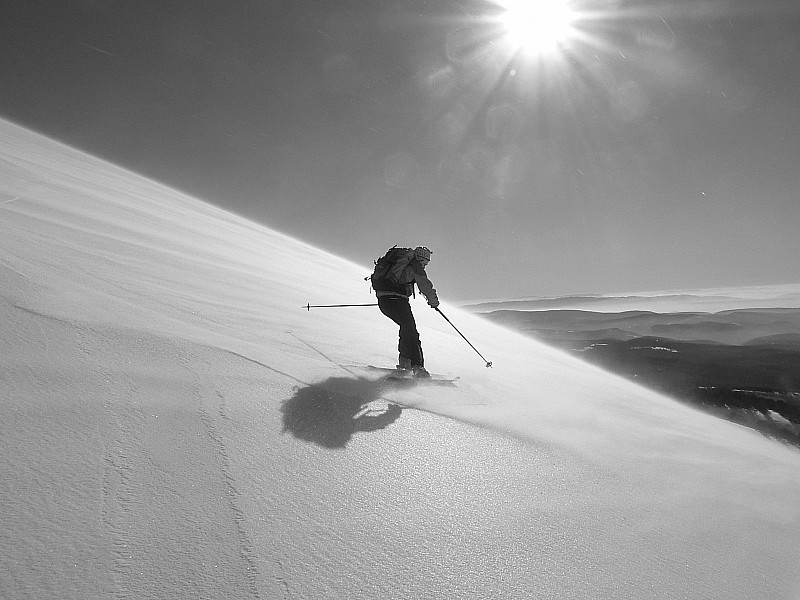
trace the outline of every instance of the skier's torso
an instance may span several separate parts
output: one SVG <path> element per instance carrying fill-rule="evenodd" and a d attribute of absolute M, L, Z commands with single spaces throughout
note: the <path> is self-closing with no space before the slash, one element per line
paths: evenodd
<path fill-rule="evenodd" d="M 438 304 L 438 297 L 432 283 L 428 278 L 424 268 L 419 262 L 412 260 L 403 270 L 398 279 L 398 285 L 394 291 L 376 291 L 378 297 L 392 296 L 409 298 L 413 295 L 415 283 L 429 304 Z"/>

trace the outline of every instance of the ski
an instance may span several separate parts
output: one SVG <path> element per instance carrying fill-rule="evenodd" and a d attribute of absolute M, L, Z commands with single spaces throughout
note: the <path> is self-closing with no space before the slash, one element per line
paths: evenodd
<path fill-rule="evenodd" d="M 368 370 L 386 373 L 384 379 L 388 379 L 398 381 L 408 381 L 422 384 L 426 383 L 437 384 L 451 384 L 458 380 L 458 377 L 453 378 L 431 373 L 431 377 L 413 377 L 412 373 L 407 370 L 387 367 L 383 367 L 372 365 L 367 365 Z"/>

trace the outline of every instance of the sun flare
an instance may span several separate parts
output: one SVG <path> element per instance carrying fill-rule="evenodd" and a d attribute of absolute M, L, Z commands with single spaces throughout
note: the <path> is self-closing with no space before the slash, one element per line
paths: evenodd
<path fill-rule="evenodd" d="M 504 0 L 500 5 L 503 10 L 500 16 L 500 21 L 506 32 L 507 40 L 516 48 L 530 55 L 542 55 L 551 53 L 570 41 L 575 32 L 573 25 L 576 14 L 567 0 Z"/>

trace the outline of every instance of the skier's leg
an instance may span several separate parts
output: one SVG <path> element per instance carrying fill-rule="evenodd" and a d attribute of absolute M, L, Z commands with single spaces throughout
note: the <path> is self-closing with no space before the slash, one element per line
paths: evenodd
<path fill-rule="evenodd" d="M 397 302 L 395 297 L 389 297 L 383 296 L 378 298 L 378 302 L 379 310 L 387 317 L 400 326 L 402 332 L 402 321 L 397 308 Z M 402 334 L 398 345 L 399 359 L 399 364 L 403 365 L 406 361 L 410 362 L 410 358 L 403 353 Z"/>
<path fill-rule="evenodd" d="M 415 320 L 408 300 L 402 299 L 397 308 L 400 328 L 399 334 L 400 340 L 400 354 L 410 359 L 412 366 L 424 366 L 424 362 L 419 334 L 417 329 Z"/>
<path fill-rule="evenodd" d="M 420 340 L 411 308 L 407 299 L 395 297 L 379 297 L 378 302 L 381 312 L 399 325 L 399 340 L 398 349 L 400 357 L 409 360 L 413 366 L 423 366 L 424 364 Z"/>

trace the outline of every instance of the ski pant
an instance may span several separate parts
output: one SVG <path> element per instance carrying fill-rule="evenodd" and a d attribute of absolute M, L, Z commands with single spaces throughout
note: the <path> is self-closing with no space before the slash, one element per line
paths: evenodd
<path fill-rule="evenodd" d="M 399 326 L 399 343 L 398 348 L 400 357 L 409 359 L 413 366 L 424 366 L 424 359 L 419 335 L 408 298 L 391 296 L 378 297 L 378 305 L 381 312 Z"/>

